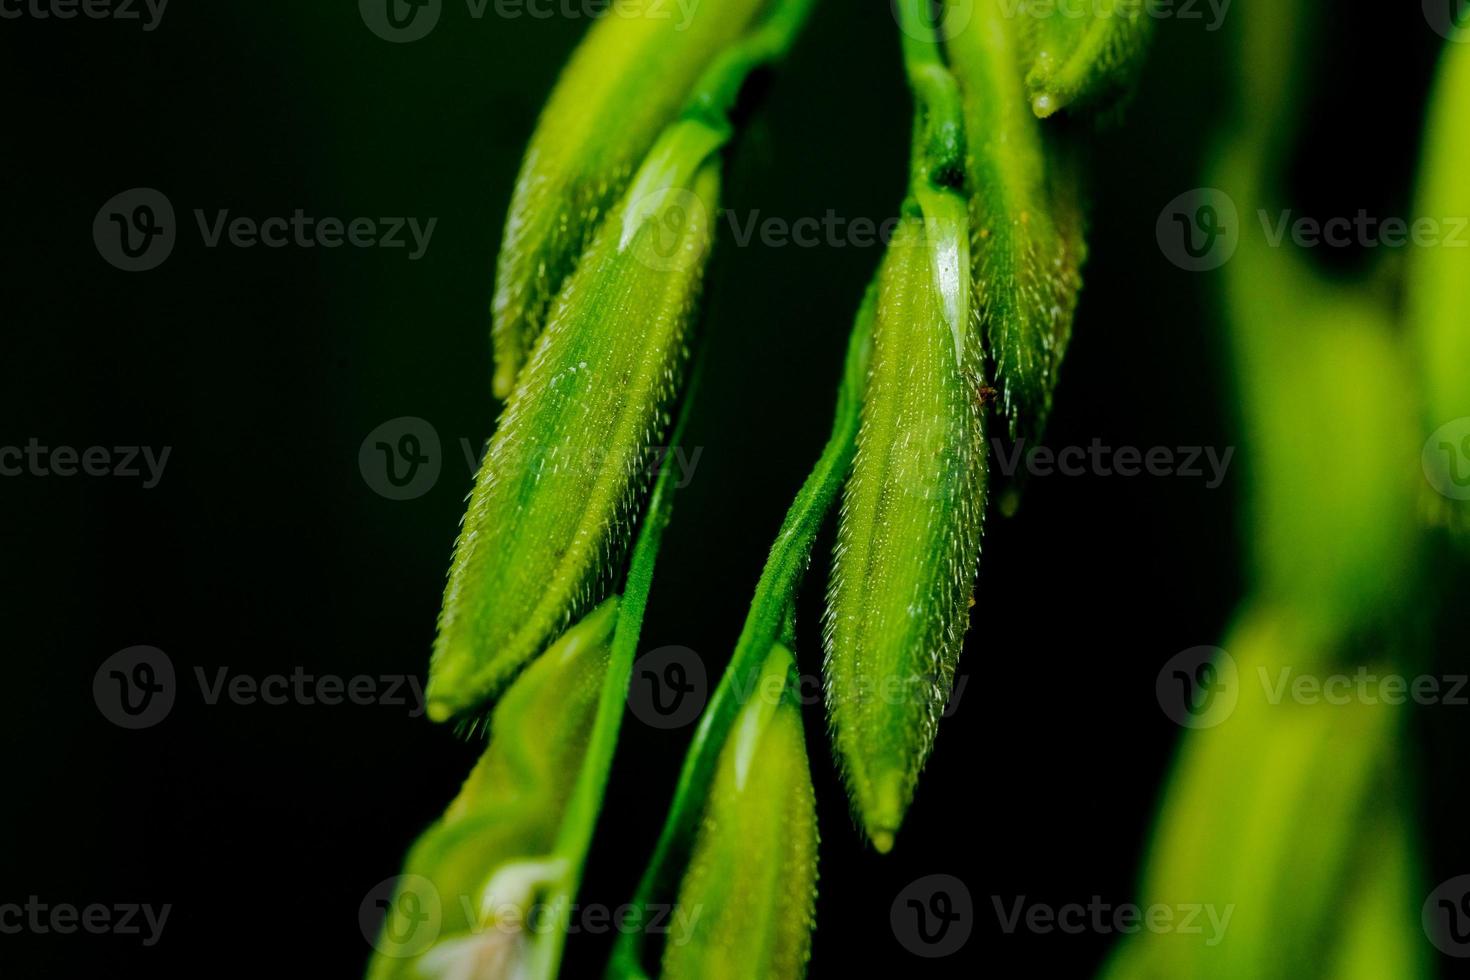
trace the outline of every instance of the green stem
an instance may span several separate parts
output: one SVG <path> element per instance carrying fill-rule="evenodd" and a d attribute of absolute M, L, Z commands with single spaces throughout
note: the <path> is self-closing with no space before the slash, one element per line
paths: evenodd
<path fill-rule="evenodd" d="M 682 113 L 683 118 L 697 118 L 719 129 L 729 130 L 728 117 L 748 76 L 756 69 L 779 59 L 788 52 L 802 28 L 816 0 L 777 0 L 772 11 L 757 28 L 722 52 L 697 83 Z"/>
<path fill-rule="evenodd" d="M 548 980 L 557 976 L 569 926 L 572 902 L 577 893 L 609 779 L 643 620 L 662 536 L 670 520 L 674 493 L 672 466 L 665 462 L 653 487 L 642 526 L 629 562 L 629 570 L 619 609 L 606 673 L 586 757 L 571 796 L 552 856 L 552 865 L 561 869 L 559 878 L 547 886 L 545 894 L 551 913 L 550 925 L 536 936 L 531 962 L 531 976 Z M 702 357 L 693 374 L 670 445 L 681 445 L 702 370 Z"/>
<path fill-rule="evenodd" d="M 734 654 L 703 715 L 683 765 L 675 795 L 651 861 L 639 885 L 633 907 L 642 916 L 656 900 L 675 895 L 679 877 L 692 845 L 721 750 L 744 699 L 754 690 L 755 680 L 775 642 L 790 639 L 795 595 L 809 563 L 812 546 L 848 472 L 855 452 L 876 304 L 876 288 L 871 286 L 852 330 L 831 434 L 822 454 L 790 508 L 766 563 Z M 641 928 L 624 931 L 617 944 L 608 970 L 611 977 L 644 977 L 645 933 Z"/>
<path fill-rule="evenodd" d="M 935 26 L 929 17 L 929 0 L 899 0 L 898 9 L 905 67 L 916 104 L 914 140 L 911 178 L 916 192 L 922 189 L 945 189 L 963 191 L 965 179 L 965 145 L 962 100 L 958 84 L 945 63 Z"/>

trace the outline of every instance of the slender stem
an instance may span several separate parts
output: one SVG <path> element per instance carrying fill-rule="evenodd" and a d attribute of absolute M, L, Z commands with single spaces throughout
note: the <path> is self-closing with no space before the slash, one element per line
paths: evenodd
<path fill-rule="evenodd" d="M 684 117 L 699 118 L 719 128 L 728 128 L 728 114 L 732 109 L 747 78 L 753 71 L 784 56 L 799 34 L 816 0 L 777 0 L 773 10 L 756 29 L 723 51 L 699 80 L 683 112 Z"/>
<path fill-rule="evenodd" d="M 960 91 L 957 82 L 946 66 L 935 26 L 929 14 L 930 0 L 898 0 L 898 9 L 905 67 L 916 102 L 915 127 L 911 179 L 917 191 L 922 183 L 938 188 L 962 191 L 964 187 L 965 161 L 964 121 Z"/>
<path fill-rule="evenodd" d="M 558 973 L 569 925 L 572 900 L 578 889 L 607 786 L 658 551 L 672 506 L 671 468 L 665 467 L 658 477 L 630 560 L 628 577 L 618 613 L 609 664 L 586 757 L 559 833 L 553 858 L 562 873 L 546 892 L 553 917 L 550 927 L 537 937 L 532 959 L 532 976 L 549 980 Z M 782 56 L 792 45 L 816 0 L 777 0 L 775 8 L 759 27 L 724 51 L 700 80 L 680 117 L 701 121 L 716 133 L 718 146 L 733 132 L 728 115 L 751 71 Z M 678 445 L 683 437 L 703 357 L 692 380 L 671 445 Z"/>
<path fill-rule="evenodd" d="M 703 715 L 683 765 L 675 795 L 651 861 L 639 885 L 633 908 L 644 915 L 654 902 L 673 895 L 701 817 L 719 756 L 744 699 L 753 691 L 755 679 L 776 641 L 791 639 L 794 597 L 809 563 L 812 546 L 848 472 L 855 452 L 876 304 L 876 289 L 871 286 L 852 331 L 831 435 L 822 454 L 790 508 L 768 558 L 734 654 Z M 643 977 L 646 931 L 629 929 L 620 936 L 609 967 L 609 976 Z"/>
<path fill-rule="evenodd" d="M 640 531 L 631 556 L 627 580 L 619 606 L 609 659 L 588 749 L 559 832 L 551 861 L 561 869 L 559 878 L 547 888 L 548 904 L 553 916 L 549 926 L 536 937 L 531 976 L 548 980 L 558 974 L 570 918 L 572 901 L 578 890 L 608 782 L 655 566 L 663 534 L 670 520 L 675 490 L 672 477 L 673 467 L 665 462 L 654 484 Z M 681 445 L 704 364 L 702 354 L 692 376 L 670 446 Z"/>

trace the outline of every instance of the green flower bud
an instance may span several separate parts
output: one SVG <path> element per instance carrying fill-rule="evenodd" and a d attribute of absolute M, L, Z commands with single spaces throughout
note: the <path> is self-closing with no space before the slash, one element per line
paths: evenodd
<path fill-rule="evenodd" d="M 1002 14 L 1002 0 L 979 0 L 972 20 L 947 42 L 950 65 L 961 86 L 967 135 L 976 306 L 984 324 L 1011 437 L 1038 438 L 1049 412 L 1059 367 L 1068 343 L 1081 282 L 1080 268 L 1085 256 L 1079 172 L 1056 133 L 1047 133 L 1029 110 L 1023 82 L 1021 41 L 1016 23 Z"/>
<path fill-rule="evenodd" d="M 676 921 L 687 925 L 670 930 L 663 956 L 662 980 L 737 980 L 744 977 L 799 978 L 805 973 L 814 921 L 817 872 L 817 821 L 799 703 L 794 693 L 795 663 L 791 653 L 778 643 L 764 665 L 757 688 L 739 713 L 721 753 L 691 858 L 679 892 Z"/>
<path fill-rule="evenodd" d="M 1093 0 L 1081 10 L 1070 4 L 1045 4 L 1034 0 L 1020 14 L 1029 43 L 1030 59 L 1026 79 L 1032 109 L 1037 117 L 1046 118 L 1066 107 L 1104 107 L 1126 93 L 1138 74 L 1153 31 L 1154 19 L 1148 7 L 1154 0 Z M 996 3 L 1001 0 L 978 0 L 980 4 Z"/>
<path fill-rule="evenodd" d="M 1245 977 L 1279 980 L 1307 976 L 1344 977 L 1356 975 L 1337 968 L 1348 945 L 1368 938 L 1349 928 L 1356 907 L 1375 898 L 1363 890 L 1387 886 L 1384 876 L 1400 880 L 1395 887 L 1420 898 L 1405 901 L 1374 925 L 1375 939 L 1394 942 L 1405 933 L 1427 948 L 1415 922 L 1423 893 L 1415 883 L 1402 835 L 1407 803 L 1400 738 L 1404 709 L 1377 697 L 1342 699 L 1326 693 L 1301 699 L 1278 687 L 1288 678 L 1352 675 L 1360 668 L 1342 659 L 1339 623 L 1325 629 L 1276 605 L 1248 606 L 1214 662 L 1210 709 L 1184 739 L 1161 809 L 1141 890 L 1143 907 L 1200 905 L 1201 929 L 1130 935 L 1120 946 L 1104 980 L 1150 980 L 1157 977 Z M 1410 966 L 1423 955 L 1415 952 L 1386 975 L 1405 977 L 1425 975 Z M 1383 676 L 1389 665 L 1362 663 L 1368 674 Z"/>
<path fill-rule="evenodd" d="M 603 226 L 556 302 L 530 362 L 504 411 L 472 493 L 449 576 L 427 691 L 430 717 L 440 720 L 474 708 L 497 692 L 569 622 L 607 594 L 652 474 L 651 448 L 665 434 L 687 360 L 687 338 L 711 240 L 719 183 L 717 148 L 723 135 L 702 121 L 687 119 L 670 128 L 644 164 L 628 195 Z"/>
<path fill-rule="evenodd" d="M 968 277 L 946 275 L 946 257 L 961 253 L 968 236 L 964 201 L 958 195 L 935 192 L 936 199 L 952 198 L 948 206 L 930 206 L 920 221 L 910 205 L 881 268 L 870 372 L 864 396 L 857 454 L 844 496 L 825 633 L 828 712 L 837 751 L 855 809 L 876 848 L 887 851 L 907 809 L 950 690 L 967 623 L 980 542 L 985 492 L 985 461 L 979 344 L 968 328 Z"/>
<path fill-rule="evenodd" d="M 514 683 L 490 717 L 490 744 L 443 817 L 425 832 L 409 852 L 368 972 L 369 980 L 422 980 L 430 978 L 521 976 L 535 923 L 529 916 L 544 883 L 556 880 L 563 872 L 550 861 L 562 819 L 582 767 L 599 704 L 620 602 L 612 597 L 567 632 Z"/>
<path fill-rule="evenodd" d="M 508 398 L 566 278 L 571 274 L 609 209 L 621 198 L 637 167 L 664 129 L 676 118 L 709 63 L 748 28 L 769 0 L 720 0 L 696 5 L 687 14 L 652 3 L 600 17 L 576 51 L 552 93 L 527 150 L 512 197 L 497 269 L 492 332 L 496 357 L 495 394 Z"/>

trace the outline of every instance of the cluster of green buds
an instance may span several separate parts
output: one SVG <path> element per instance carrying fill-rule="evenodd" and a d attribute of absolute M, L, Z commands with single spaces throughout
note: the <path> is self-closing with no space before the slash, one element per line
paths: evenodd
<path fill-rule="evenodd" d="M 789 48 L 815 0 L 723 0 L 702 5 L 682 29 L 637 13 L 599 20 L 561 78 L 529 147 L 510 209 L 494 304 L 495 392 L 507 401 L 469 500 L 446 588 L 427 691 L 430 717 L 475 729 L 489 707 L 489 747 L 457 799 L 410 853 L 370 969 L 372 979 L 556 976 L 570 912 L 605 791 L 671 486 L 650 462 L 679 407 L 698 299 L 718 211 L 723 149 L 734 133 L 729 114 L 747 75 Z M 1123 42 L 1088 31 L 1033 37 L 1001 17 L 1000 0 L 978 0 L 979 15 L 949 41 L 949 63 L 926 0 L 898 0 L 906 66 L 916 99 L 911 175 L 899 225 L 853 327 L 831 438 L 778 535 L 730 663 L 696 731 L 665 826 L 632 908 L 668 901 L 693 912 L 688 933 L 653 950 L 642 931 L 624 933 L 608 970 L 612 977 L 800 977 L 809 956 L 817 876 L 817 819 L 796 681 L 795 602 L 819 529 L 840 496 L 842 503 L 823 639 L 826 704 L 835 748 L 859 822 L 878 851 L 891 849 L 936 736 L 968 624 L 986 504 L 989 377 L 997 377 L 1011 434 L 1040 431 L 1070 327 L 1083 257 L 1080 194 L 1073 169 L 1038 120 L 1066 105 L 1087 106 L 1121 69 Z M 431 934 L 411 927 L 434 907 Z M 538 927 L 529 909 L 550 909 Z"/>
<path fill-rule="evenodd" d="M 1189 724 L 1162 801 L 1140 888 L 1147 903 L 1201 902 L 1233 915 L 1224 941 L 1204 942 L 1199 935 L 1134 935 L 1119 943 L 1102 975 L 1107 980 L 1142 980 L 1162 976 L 1417 978 L 1435 975 L 1427 938 L 1438 944 L 1415 825 L 1409 714 L 1388 686 L 1353 697 L 1303 696 L 1275 683 L 1281 678 L 1392 677 L 1406 685 L 1431 662 L 1421 640 L 1437 606 L 1460 604 L 1466 568 L 1443 546 L 1442 524 L 1458 531 L 1451 484 L 1439 482 L 1434 427 L 1459 419 L 1470 433 L 1470 326 L 1463 301 L 1465 257 L 1450 248 L 1420 248 L 1403 271 L 1406 303 L 1393 303 L 1376 276 L 1354 281 L 1318 268 L 1304 250 L 1274 249 L 1258 236 L 1245 236 L 1221 277 L 1248 455 L 1249 595 L 1212 666 L 1225 707 Z M 1282 136 L 1299 130 L 1289 89 L 1262 81 L 1295 77 L 1313 58 L 1313 45 L 1327 13 L 1302 0 L 1253 2 L 1244 26 L 1235 118 L 1208 181 L 1246 214 L 1277 204 L 1290 166 Z M 1432 104 L 1418 195 L 1420 214 L 1460 214 L 1469 205 L 1462 168 L 1470 137 L 1462 107 L 1470 94 L 1470 50 L 1449 44 Z M 1376 273 L 1385 279 L 1401 271 L 1385 263 Z M 1420 500 L 1439 491 L 1427 514 Z"/>
<path fill-rule="evenodd" d="M 953 8 L 941 33 L 928 26 L 924 0 L 899 0 L 906 64 L 917 103 L 909 199 L 879 276 L 872 360 L 863 395 L 857 455 L 846 487 L 828 597 L 825 675 L 830 725 L 854 810 L 874 847 L 888 852 L 913 798 L 952 687 L 969 620 L 987 498 L 988 377 L 996 378 L 1002 393 L 999 408 L 1013 438 L 1040 434 L 1070 331 L 1084 253 L 1082 197 L 1068 134 L 1045 132 L 1042 119 L 1065 105 L 1095 105 L 1093 96 L 1133 71 L 1142 45 L 1104 40 L 1118 25 L 1090 20 L 1034 35 L 1001 0 L 975 0 L 966 17 Z M 1058 54 L 1065 69 L 1052 70 Z"/>
<path fill-rule="evenodd" d="M 613 113 L 588 122 L 588 106 L 554 98 L 530 150 L 517 194 L 518 206 L 561 215 L 533 235 L 513 210 L 500 286 L 519 296 L 538 292 L 545 271 L 557 266 L 544 253 L 571 249 L 566 237 L 585 242 L 546 308 L 544 324 L 518 306 L 516 336 L 538 333 L 527 362 L 502 350 L 499 372 L 512 371 L 514 384 L 472 492 L 447 583 L 427 692 L 431 717 L 442 720 L 471 713 L 498 695 L 531 658 L 612 588 L 652 475 L 651 458 L 668 427 L 684 379 L 690 336 L 717 212 L 722 149 L 734 132 L 727 114 L 751 70 L 785 52 L 810 8 L 811 0 L 759 4 L 737 0 L 700 8 L 693 27 L 669 42 L 684 52 L 674 61 L 711 61 L 625 182 L 614 163 L 599 180 L 619 185 L 614 206 L 584 204 L 581 184 L 562 172 L 567 160 L 541 148 L 612 140 L 631 158 L 639 151 L 631 132 L 616 140 L 604 133 L 628 129 Z M 662 90 L 663 80 L 621 47 L 639 50 L 658 29 L 616 17 L 599 21 L 562 85 L 579 90 L 590 83 L 583 75 L 618 68 L 618 92 L 631 71 L 650 94 Z M 728 37 L 767 5 L 768 17 L 732 42 Z M 574 156 L 582 168 L 599 155 L 584 146 Z"/>
<path fill-rule="evenodd" d="M 553 857 L 558 829 L 569 805 L 590 743 L 610 659 L 619 603 L 615 598 L 606 601 L 551 646 L 522 674 L 490 716 L 490 744 L 443 817 L 425 832 L 410 852 L 395 887 L 368 974 L 369 980 L 419 980 L 426 977 L 519 976 L 536 954 L 536 907 L 566 869 Z"/>
<path fill-rule="evenodd" d="M 672 18 L 656 4 L 637 5 L 597 20 L 563 72 L 535 130 L 514 189 L 498 263 L 492 320 L 496 367 L 494 385 L 497 397 L 509 398 L 564 285 L 578 266 L 606 216 L 615 208 L 656 141 L 687 104 L 710 62 L 748 30 L 770 0 L 726 0 L 701 4 L 683 19 Z"/>

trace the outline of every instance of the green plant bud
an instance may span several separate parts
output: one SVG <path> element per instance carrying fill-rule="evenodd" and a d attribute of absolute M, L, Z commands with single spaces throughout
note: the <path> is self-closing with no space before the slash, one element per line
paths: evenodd
<path fill-rule="evenodd" d="M 1213 704 L 1183 742 L 1153 837 L 1140 900 L 1145 907 L 1202 906 L 1199 930 L 1140 933 L 1122 943 L 1106 980 L 1151 980 L 1156 977 L 1249 977 L 1264 980 L 1354 975 L 1329 967 L 1339 962 L 1345 941 L 1362 939 L 1346 930 L 1345 913 L 1366 902 L 1372 908 L 1379 898 L 1364 892 L 1398 878 L 1397 886 L 1421 899 L 1404 903 L 1375 926 L 1375 940 L 1413 934 L 1422 896 L 1407 862 L 1400 830 L 1407 804 L 1398 737 L 1405 710 L 1374 695 L 1344 698 L 1324 688 L 1307 697 L 1293 695 L 1283 679 L 1351 677 L 1360 669 L 1338 657 L 1340 624 L 1326 629 L 1279 606 L 1250 606 L 1223 645 L 1229 660 L 1217 656 L 1211 682 Z M 1387 975 L 1421 977 L 1412 956 Z M 1361 669 L 1380 678 L 1392 670 L 1384 663 L 1365 663 Z"/>
<path fill-rule="evenodd" d="M 1271 247 L 1262 235 L 1241 235 L 1237 252 L 1221 270 L 1240 396 L 1242 474 L 1245 479 L 1251 574 L 1258 590 L 1330 621 L 1390 623 L 1416 597 L 1413 589 L 1385 589 L 1383 583 L 1409 581 L 1419 563 L 1415 503 L 1426 479 L 1415 458 L 1423 437 L 1417 432 L 1413 375 L 1405 347 L 1398 339 L 1393 309 L 1369 287 L 1345 284 L 1316 270 L 1299 250 Z M 1208 181 L 1247 216 L 1265 203 L 1238 154 L 1230 152 Z M 1302 488 L 1332 488 L 1307 494 Z"/>
<path fill-rule="evenodd" d="M 1070 337 L 1085 256 L 1080 170 L 1061 134 L 1047 133 L 1029 109 L 1022 77 L 1020 37 L 1016 22 L 1002 13 L 1003 0 L 978 0 L 973 18 L 947 42 L 950 64 L 962 90 L 967 139 L 976 308 L 984 325 L 1011 437 L 1038 438 L 1048 415 L 1059 368 Z"/>
<path fill-rule="evenodd" d="M 1408 269 L 1408 317 L 1417 351 L 1418 376 L 1422 379 L 1426 443 L 1422 455 L 1428 485 L 1424 494 L 1431 517 L 1462 532 L 1470 530 L 1470 255 L 1464 247 L 1464 220 L 1470 213 L 1470 185 L 1465 178 L 1465 161 L 1470 158 L 1470 124 L 1464 109 L 1470 97 L 1470 44 L 1447 44 L 1430 108 L 1423 167 L 1419 179 L 1416 208 L 1418 220 L 1428 220 L 1443 233 L 1443 240 L 1431 246 L 1412 248 Z M 1458 242 L 1450 237 L 1459 225 Z"/>
<path fill-rule="evenodd" d="M 827 704 L 831 728 L 853 805 L 875 847 L 887 851 L 907 809 L 949 693 L 968 620 L 984 511 L 985 467 L 980 345 L 969 330 L 967 276 L 952 282 L 935 260 L 954 253 L 956 240 L 969 241 L 963 198 L 951 194 L 954 206 L 917 216 L 909 205 L 880 271 L 871 361 L 852 473 L 845 489 L 825 627 Z"/>
<path fill-rule="evenodd" d="M 802 977 L 809 957 L 817 875 L 817 821 L 799 703 L 795 693 L 795 662 L 789 650 L 778 644 L 764 663 L 757 686 L 740 711 L 721 753 L 689 864 L 679 891 L 677 911 L 663 951 L 663 980 L 733 980 L 750 977 L 781 979 Z"/>
<path fill-rule="evenodd" d="M 1054 3 L 1049 0 L 1022 0 L 1018 18 L 1027 37 L 1029 58 L 1026 79 L 1032 110 L 1037 117 L 1046 118 L 1067 107 L 1105 107 L 1126 93 L 1136 79 L 1153 32 L 1154 20 L 1149 8 L 1153 0 L 1092 0 L 1083 4 Z"/>
<path fill-rule="evenodd" d="M 687 12 L 654 3 L 606 14 L 595 23 L 564 70 L 542 114 L 528 149 L 513 193 L 498 261 L 492 323 L 496 365 L 494 387 L 497 397 L 508 398 L 555 299 L 607 212 L 620 199 L 641 160 L 684 106 L 697 81 L 713 59 L 744 32 L 769 0 L 723 0 L 695 5 Z"/>
<path fill-rule="evenodd" d="M 504 411 L 471 495 L 449 576 L 428 684 L 429 714 L 438 721 L 474 708 L 497 691 L 576 616 L 604 597 L 624 550 L 655 465 L 653 446 L 665 434 L 687 356 L 687 340 L 711 238 L 719 184 L 718 131 L 694 119 L 672 126 L 647 159 L 624 201 L 606 222 L 555 304 L 531 361 Z"/>
<path fill-rule="evenodd" d="M 523 976 L 535 921 L 527 917 L 543 885 L 563 873 L 551 860 L 561 822 L 580 772 L 597 713 L 620 603 L 611 597 L 555 642 L 509 689 L 490 717 L 490 744 L 443 817 L 423 834 L 411 849 L 390 905 L 368 974 L 370 980 L 417 980 L 462 977 L 490 978 Z"/>

